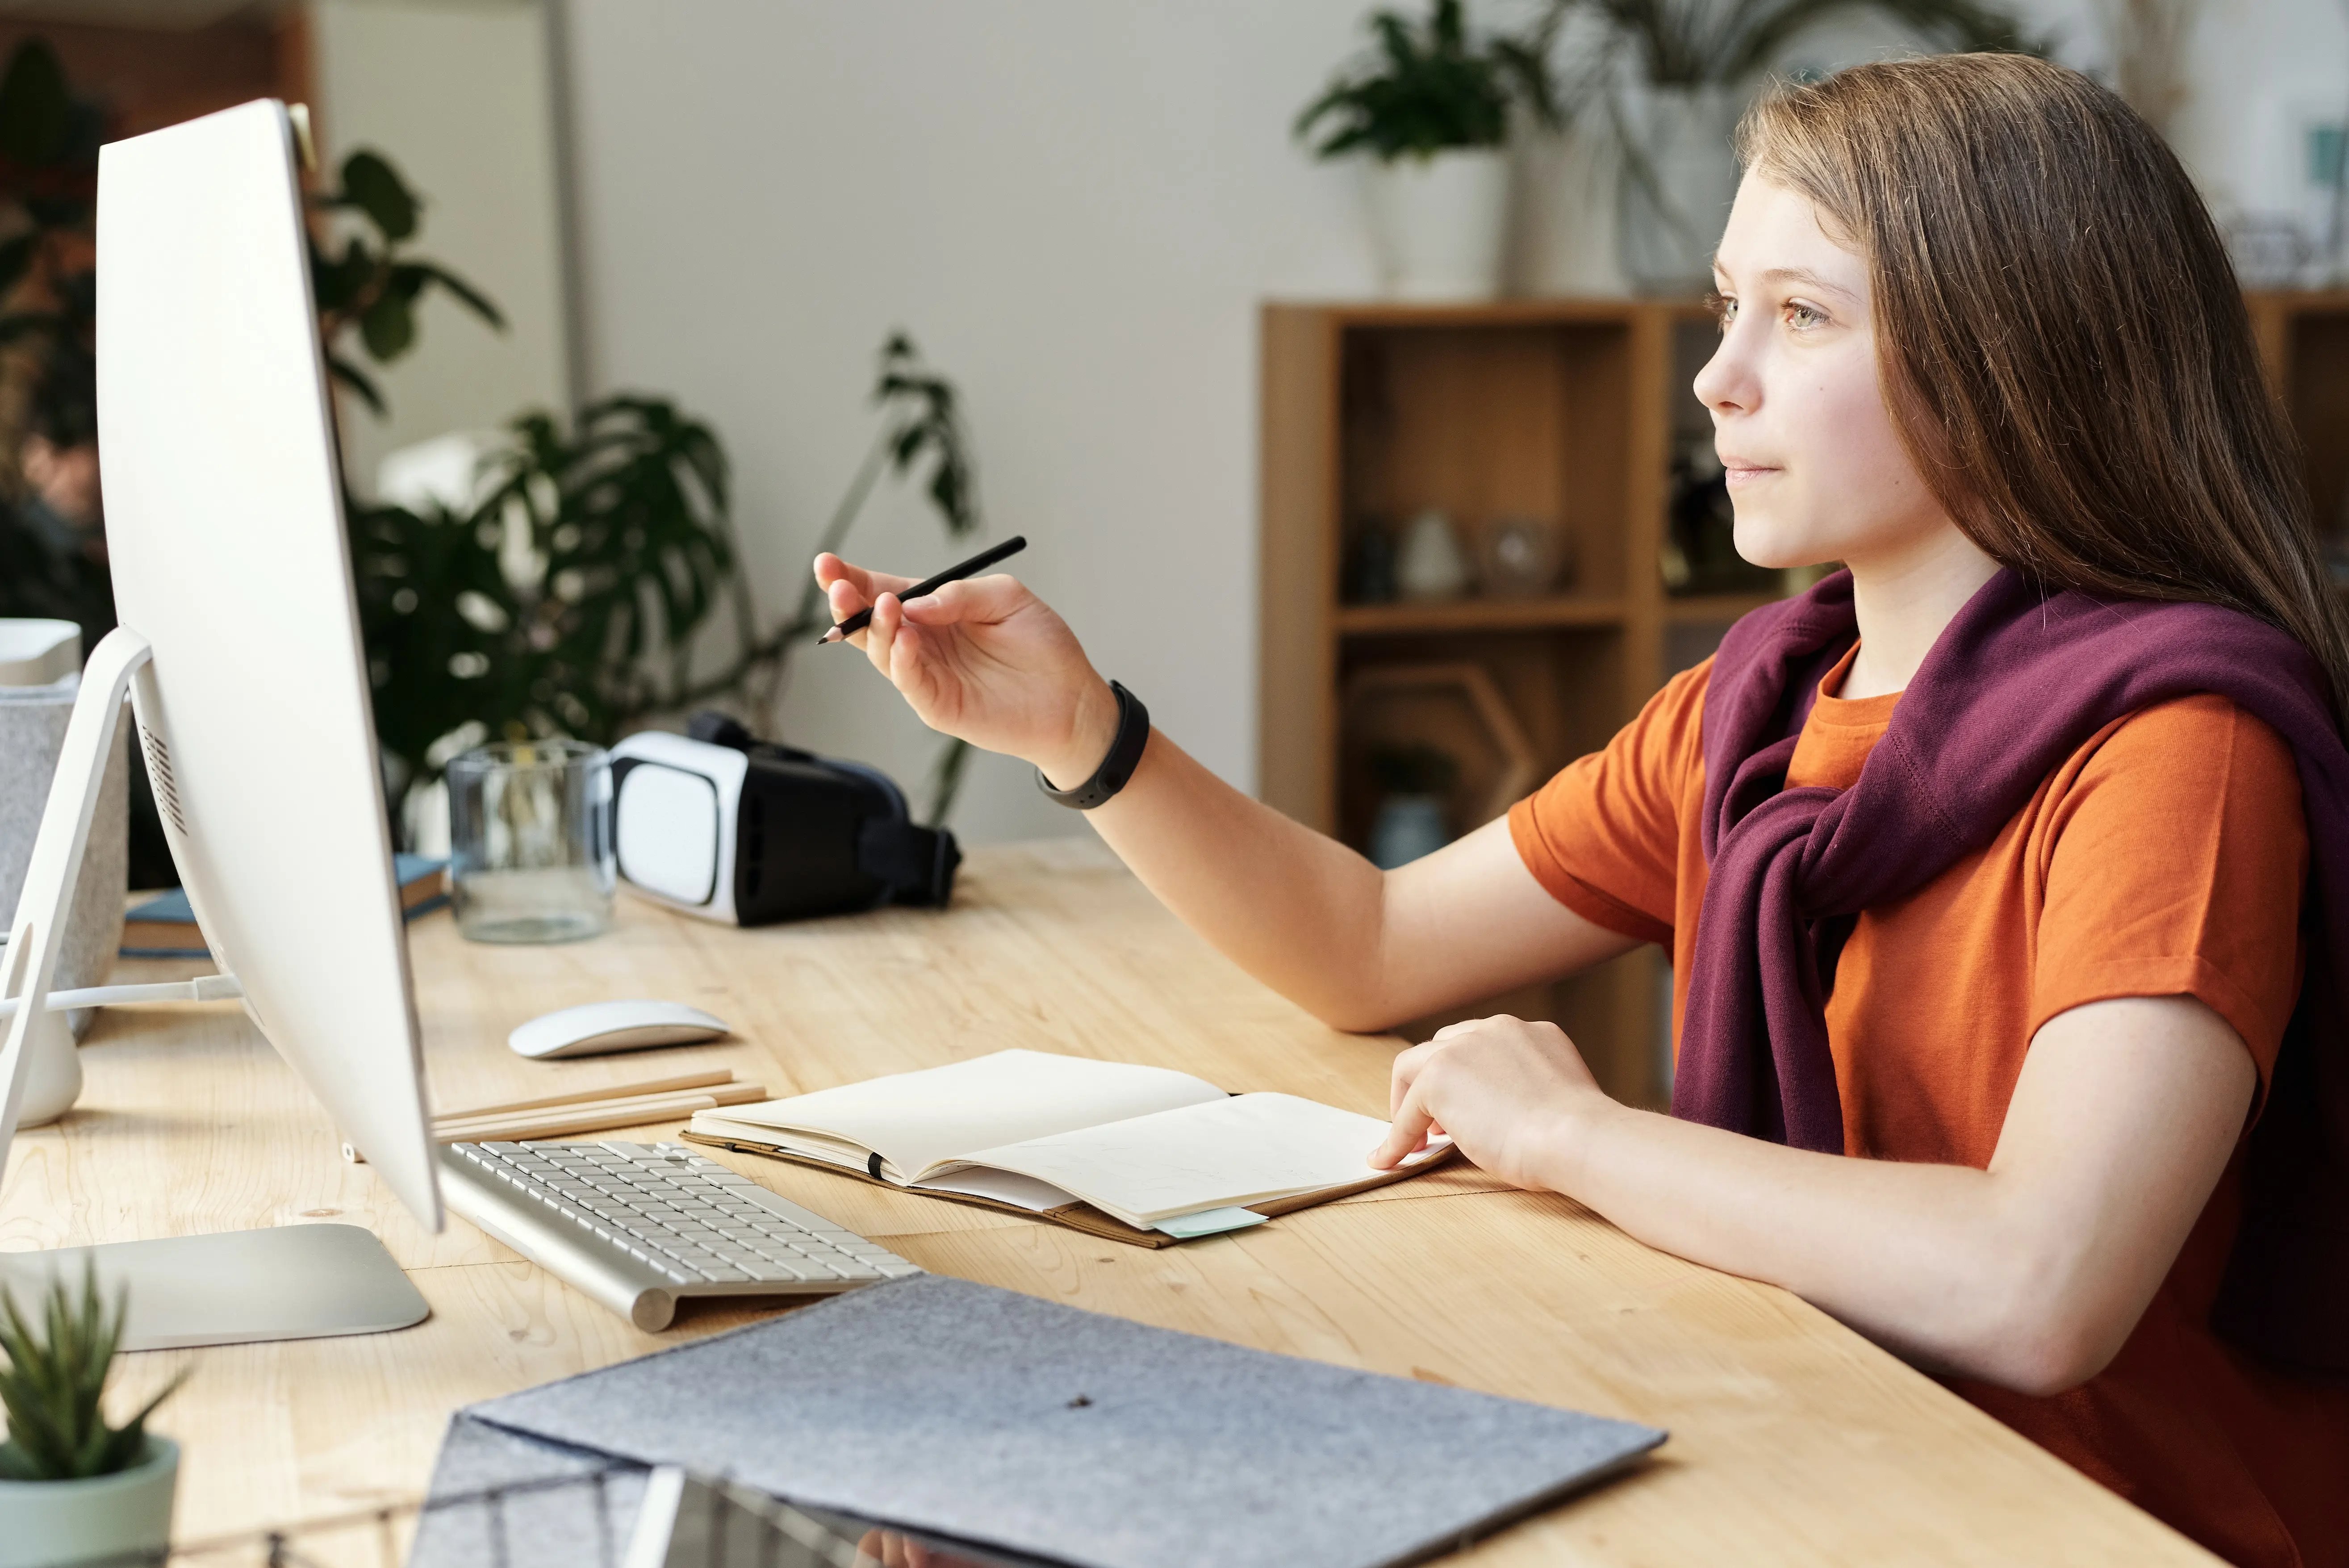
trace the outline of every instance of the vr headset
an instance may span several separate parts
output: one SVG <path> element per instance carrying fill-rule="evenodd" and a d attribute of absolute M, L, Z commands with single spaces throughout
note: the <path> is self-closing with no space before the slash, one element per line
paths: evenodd
<path fill-rule="evenodd" d="M 898 786 L 877 770 L 754 739 L 740 722 L 717 712 L 695 714 L 686 736 L 649 731 L 630 736 L 611 749 L 618 874 L 637 892 L 688 914 L 744 927 L 888 905 L 945 906 L 961 857 L 952 834 L 915 825 Z"/>

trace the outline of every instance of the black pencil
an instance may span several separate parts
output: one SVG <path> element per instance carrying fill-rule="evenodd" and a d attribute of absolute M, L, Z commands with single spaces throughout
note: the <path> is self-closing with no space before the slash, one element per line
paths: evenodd
<path fill-rule="evenodd" d="M 904 590 L 899 596 L 902 600 L 923 597 L 950 583 L 967 578 L 1024 549 L 1027 543 L 1023 535 L 1016 535 Z M 868 627 L 873 610 L 868 607 L 830 628 L 819 639 L 819 646 L 839 641 Z"/>

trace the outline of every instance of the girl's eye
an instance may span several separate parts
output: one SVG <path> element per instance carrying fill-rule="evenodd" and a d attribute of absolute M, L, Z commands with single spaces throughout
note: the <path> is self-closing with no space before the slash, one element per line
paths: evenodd
<path fill-rule="evenodd" d="M 1789 302 L 1785 308 L 1788 324 L 1799 329 L 1806 328 L 1824 324 L 1826 319 L 1824 312 L 1812 306 L 1799 302 Z"/>
<path fill-rule="evenodd" d="M 1734 298 L 1723 295 L 1716 291 L 1708 294 L 1706 303 L 1716 321 L 1718 327 L 1724 330 L 1735 317 L 1737 302 Z"/>

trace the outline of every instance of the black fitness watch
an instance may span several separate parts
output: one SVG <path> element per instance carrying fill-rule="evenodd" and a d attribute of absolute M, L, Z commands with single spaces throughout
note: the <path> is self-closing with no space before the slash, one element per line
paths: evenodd
<path fill-rule="evenodd" d="M 1117 680 L 1109 684 L 1118 702 L 1118 725 L 1104 759 L 1089 780 L 1067 791 L 1055 790 L 1039 768 L 1035 775 L 1041 793 L 1057 804 L 1080 810 L 1092 810 L 1114 796 L 1129 782 L 1145 750 L 1150 732 L 1150 720 L 1145 706 Z"/>

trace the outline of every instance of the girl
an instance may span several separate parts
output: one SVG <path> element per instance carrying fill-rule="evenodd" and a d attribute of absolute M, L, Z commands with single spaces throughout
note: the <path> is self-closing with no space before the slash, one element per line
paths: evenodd
<path fill-rule="evenodd" d="M 2336 987 L 2349 937 L 2349 756 L 2340 739 L 2349 646 L 2219 237 L 2177 160 L 2121 101 L 2079 75 L 2029 58 L 1974 55 L 1864 67 L 1764 101 L 1740 132 L 1746 173 L 1716 258 L 1721 346 L 1694 385 L 1714 420 L 1744 556 L 1767 567 L 1843 562 L 1816 590 L 1741 621 L 1714 659 L 1673 680 L 1613 742 L 1447 850 L 1388 874 L 1221 784 L 1102 680 L 1062 621 L 1009 576 L 973 580 L 901 604 L 905 580 L 818 558 L 835 617 L 874 605 L 866 653 L 932 727 L 1031 761 L 1171 909 L 1259 978 L 1339 1027 L 1369 1032 L 1661 942 L 1673 955 L 1678 1063 L 1671 1116 L 1611 1103 L 1556 1026 L 1500 1016 L 1453 1026 L 1398 1056 L 1386 1165 L 1441 1129 L 1488 1171 L 1575 1198 L 1654 1246 L 1795 1291 L 2217 1552 L 2241 1563 L 2349 1563 L 2349 1391 L 2324 1377 L 2349 1368 L 2349 1080 Z"/>

